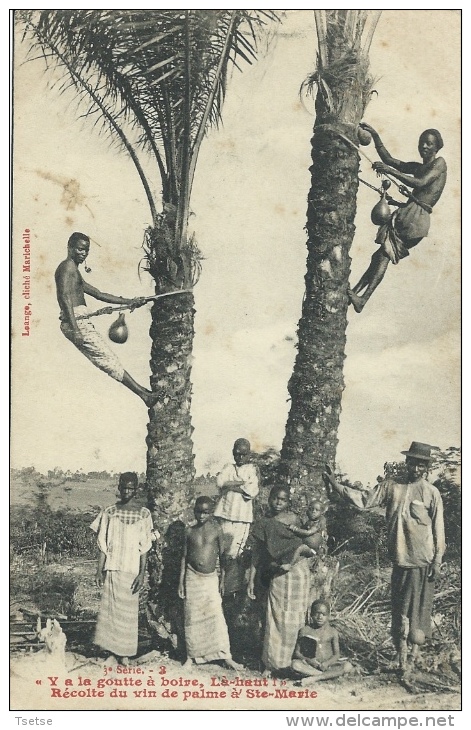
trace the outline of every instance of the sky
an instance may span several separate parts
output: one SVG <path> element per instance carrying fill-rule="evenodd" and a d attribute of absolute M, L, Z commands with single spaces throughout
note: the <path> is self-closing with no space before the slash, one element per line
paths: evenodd
<path fill-rule="evenodd" d="M 258 62 L 230 78 L 221 129 L 210 131 L 202 146 L 192 195 L 190 224 L 204 257 L 202 276 L 195 290 L 196 314 L 193 371 L 192 417 L 196 473 L 216 472 L 229 457 L 234 439 L 248 436 L 255 451 L 281 446 L 289 406 L 287 384 L 294 363 L 297 324 L 301 313 L 306 259 L 305 211 L 310 179 L 310 139 L 314 122 L 313 100 L 299 95 L 300 84 L 315 66 L 316 38 L 312 11 L 288 11 L 286 21 Z M 147 412 L 140 399 L 90 365 L 60 333 L 53 275 L 58 263 L 65 257 L 67 237 L 76 229 L 93 237 L 87 281 L 104 291 L 129 297 L 154 293 L 149 275 L 138 271 L 143 233 L 150 220 L 145 196 L 131 162 L 83 119 L 79 120 L 75 99 L 48 87 L 42 60 L 24 63 L 25 45 L 17 41 L 15 51 L 13 272 L 12 319 L 12 466 L 34 466 L 38 469 L 144 470 Z M 438 127 L 446 143 L 441 153 L 448 164 L 448 184 L 433 213 L 430 233 L 407 259 L 392 267 L 361 315 L 349 312 L 343 398 L 337 462 L 351 477 L 372 484 L 387 460 L 397 460 L 413 439 L 444 447 L 460 445 L 460 12 L 452 10 L 383 11 L 369 55 L 376 90 L 364 118 L 377 129 L 390 152 L 401 160 L 418 160 L 417 139 L 423 128 Z M 149 382 L 149 308 L 127 315 L 130 337 L 126 345 L 112 345 L 126 368 L 139 382 Z M 370 212 L 378 197 L 373 191 L 360 187 L 350 281 L 355 284 L 376 249 Z M 32 326 L 30 337 L 22 337 L 22 233 L 31 230 L 32 270 L 31 294 Z M 94 319 L 97 327 L 105 336 L 113 316 Z M 362 177 L 376 185 L 370 164 L 362 159 Z M 364 152 L 377 160 L 372 145 Z M 153 175 L 155 190 L 159 190 L 158 175 Z"/>

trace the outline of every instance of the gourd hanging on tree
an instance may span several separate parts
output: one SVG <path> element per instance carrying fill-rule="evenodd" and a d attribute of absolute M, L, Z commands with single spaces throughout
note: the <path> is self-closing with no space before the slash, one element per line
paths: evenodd
<path fill-rule="evenodd" d="M 391 209 L 386 200 L 387 191 L 391 184 L 389 180 L 384 180 L 382 183 L 382 191 L 380 200 L 376 203 L 371 212 L 371 220 L 374 225 L 381 226 L 388 222 L 391 217 L 392 213 Z"/>
<path fill-rule="evenodd" d="M 126 342 L 128 338 L 129 334 L 128 328 L 125 321 L 125 316 L 122 312 L 112 324 L 109 329 L 108 333 L 109 339 L 118 344 L 122 344 Z"/>
<path fill-rule="evenodd" d="M 370 132 L 365 129 L 359 126 L 357 129 L 357 138 L 360 145 L 364 146 L 368 146 L 370 143 L 372 139 Z"/>

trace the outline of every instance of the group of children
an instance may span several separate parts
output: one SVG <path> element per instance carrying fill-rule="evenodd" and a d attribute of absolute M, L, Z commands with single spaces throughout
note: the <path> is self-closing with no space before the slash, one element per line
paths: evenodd
<path fill-rule="evenodd" d="M 195 501 L 194 512 L 196 523 L 186 528 L 184 552 L 181 564 L 179 595 L 184 601 L 187 666 L 221 659 L 229 668 L 238 669 L 242 668 L 232 658 L 222 604 L 224 592 L 224 572 L 226 560 L 222 529 L 213 517 L 214 505 L 210 497 L 202 496 Z M 311 605 L 309 623 L 300 629 L 292 657 L 291 669 L 304 683 L 337 677 L 349 671 L 351 665 L 340 657 L 338 632 L 329 624 L 329 606 L 324 600 L 317 600 Z M 308 505 L 306 521 L 299 527 L 293 518 L 295 513 L 281 508 L 280 513 L 278 540 L 273 541 L 275 549 L 271 550 L 269 569 L 274 573 L 287 573 L 303 558 L 310 558 L 323 553 L 326 537 L 326 523 L 323 504 L 316 499 Z M 270 495 L 269 504 L 289 503 L 288 490 L 274 487 Z M 249 580 L 249 596 L 253 597 L 253 578 L 255 565 Z"/>
<path fill-rule="evenodd" d="M 119 483 L 120 498 L 117 504 L 103 511 L 91 526 L 97 533 L 100 552 L 96 582 L 103 590 L 94 643 L 108 650 L 123 664 L 128 664 L 129 657 L 137 653 L 138 596 L 143 584 L 146 560 L 152 537 L 152 519 L 148 510 L 133 503 L 137 490 L 137 474 L 128 473 L 121 475 Z M 184 601 L 184 619 L 187 666 L 217 661 L 234 670 L 243 668 L 232 657 L 228 629 L 221 601 L 225 591 L 225 568 L 231 560 L 220 518 L 214 516 L 215 504 L 209 496 L 199 496 L 194 505 L 195 522 L 186 528 L 177 595 Z M 316 499 L 307 506 L 305 521 L 300 524 L 299 518 L 289 508 L 289 490 L 283 487 L 274 487 L 270 494 L 268 506 L 272 518 L 261 518 L 259 522 L 267 521 L 277 529 L 269 545 L 265 565 L 269 576 L 286 575 L 302 561 L 324 553 L 327 535 L 324 505 Z M 340 659 L 338 635 L 328 620 L 329 608 L 325 602 L 317 600 L 311 605 L 309 625 L 304 626 L 307 604 L 301 611 L 296 629 L 288 654 L 293 672 L 306 682 L 335 677 L 347 671 L 349 665 Z M 248 594 L 254 599 L 254 578 L 259 566 L 255 559 L 250 571 Z M 235 493 L 236 498 L 243 499 L 243 493 Z M 257 534 L 257 521 L 252 532 Z"/>

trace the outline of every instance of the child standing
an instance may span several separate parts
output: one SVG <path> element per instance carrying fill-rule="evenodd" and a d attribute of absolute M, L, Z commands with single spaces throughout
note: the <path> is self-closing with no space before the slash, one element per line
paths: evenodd
<path fill-rule="evenodd" d="M 299 632 L 291 666 L 293 670 L 304 677 L 303 684 L 307 684 L 317 681 L 332 679 L 350 672 L 353 668 L 351 664 L 340 657 L 339 646 L 339 636 L 337 630 L 329 623 L 329 608 L 326 602 L 322 600 L 317 600 L 311 605 L 310 620 L 310 625 L 304 626 Z"/>
<path fill-rule="evenodd" d="M 97 621 L 94 643 L 111 652 L 124 666 L 129 663 L 128 657 L 136 655 L 138 646 L 138 627 L 139 593 L 144 583 L 147 555 L 152 543 L 152 518 L 149 510 L 132 503 L 137 491 L 138 478 L 136 473 L 127 472 L 120 475 L 118 487 L 120 498 L 116 504 L 103 510 L 90 526 L 97 534 L 97 541 L 100 551 L 95 582 L 103 589 Z"/>
<path fill-rule="evenodd" d="M 185 666 L 221 660 L 231 669 L 242 669 L 241 665 L 237 664 L 232 658 L 227 627 L 223 613 L 221 597 L 224 591 L 224 566 L 223 533 L 221 527 L 213 518 L 213 504 L 209 497 L 202 496 L 197 498 L 194 509 L 196 524 L 186 528 L 184 550 L 182 559 L 178 594 L 184 601 L 185 640 L 187 651 L 187 659 Z M 219 558 L 220 576 L 216 569 Z"/>
<path fill-rule="evenodd" d="M 236 559 L 241 556 L 248 538 L 250 526 L 253 520 L 253 501 L 259 493 L 259 486 L 258 471 L 255 465 L 250 463 L 251 453 L 250 442 L 244 438 L 240 438 L 235 441 L 233 448 L 234 463 L 227 464 L 217 476 L 217 485 L 220 490 L 220 497 L 213 514 L 219 521 L 223 531 L 225 551 L 227 559 Z M 233 588 L 239 590 L 242 585 Z"/>

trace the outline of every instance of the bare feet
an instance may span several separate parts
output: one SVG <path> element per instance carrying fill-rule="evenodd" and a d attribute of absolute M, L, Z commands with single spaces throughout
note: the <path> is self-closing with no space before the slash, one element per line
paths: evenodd
<path fill-rule="evenodd" d="M 345 661 L 344 663 L 343 661 L 343 674 L 348 674 L 352 673 L 356 671 L 355 666 L 350 663 L 349 661 Z"/>
<path fill-rule="evenodd" d="M 409 668 L 408 661 L 408 648 L 407 641 L 401 638 L 398 652 L 399 666 L 399 672 L 407 673 Z"/>
<path fill-rule="evenodd" d="M 245 668 L 242 664 L 236 662 L 231 658 L 224 660 L 224 664 L 229 668 L 235 670 L 241 670 Z"/>
<path fill-rule="evenodd" d="M 359 313 L 362 311 L 366 303 L 366 301 L 360 296 L 355 293 L 350 289 L 348 289 L 347 292 L 348 297 L 356 312 Z"/>
<path fill-rule="evenodd" d="M 272 676 L 271 670 L 270 670 L 267 668 L 266 667 L 262 673 L 262 677 L 264 677 L 271 678 Z"/>
<path fill-rule="evenodd" d="M 398 669 L 400 665 L 400 653 L 401 652 L 397 651 L 390 663 L 390 668 L 394 669 Z"/>
<path fill-rule="evenodd" d="M 303 677 L 299 682 L 300 686 L 308 686 L 313 684 L 317 682 L 318 681 L 318 677 L 314 676 Z"/>
<path fill-rule="evenodd" d="M 125 667 L 126 667 L 130 666 L 130 662 L 129 657 L 125 656 L 119 658 L 119 664 L 120 664 Z"/>
<path fill-rule="evenodd" d="M 421 655 L 420 648 L 418 644 L 412 644 L 412 648 L 410 656 L 410 661 L 413 666 L 416 663 L 420 663 L 421 657 L 422 659 Z"/>

